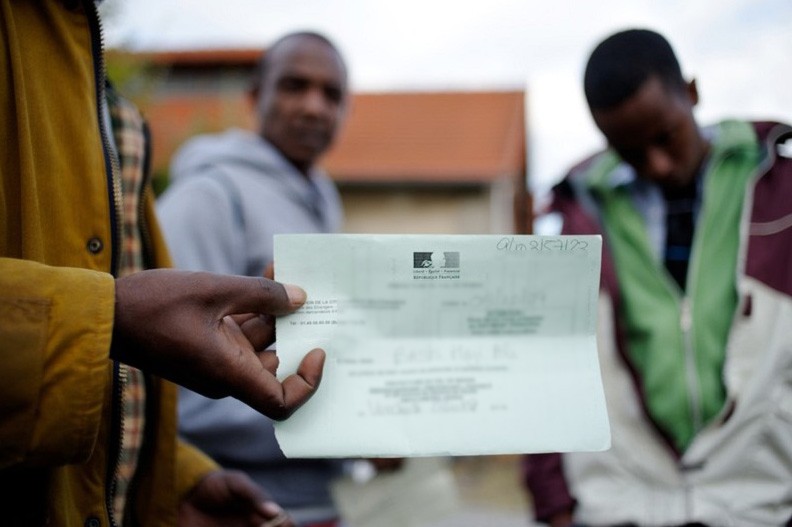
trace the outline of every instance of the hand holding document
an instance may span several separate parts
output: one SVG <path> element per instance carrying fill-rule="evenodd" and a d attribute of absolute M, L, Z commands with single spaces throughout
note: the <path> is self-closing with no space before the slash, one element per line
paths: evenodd
<path fill-rule="evenodd" d="M 319 346 L 327 352 L 324 377 L 318 393 L 287 421 L 276 424 L 276 438 L 287 457 L 418 456 L 471 455 L 605 450 L 610 446 L 610 435 L 597 355 L 595 330 L 602 240 L 597 236 L 306 235 L 276 235 L 275 240 L 276 280 L 303 286 L 309 299 L 297 313 L 277 319 L 276 331 L 280 378 L 294 372 L 306 350 Z"/>

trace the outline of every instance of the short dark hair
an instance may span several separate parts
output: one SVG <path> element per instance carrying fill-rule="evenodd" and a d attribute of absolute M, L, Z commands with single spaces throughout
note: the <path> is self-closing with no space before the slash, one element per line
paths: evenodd
<path fill-rule="evenodd" d="M 344 69 L 346 68 L 343 58 L 335 44 L 327 37 L 319 33 L 312 31 L 296 31 L 285 35 L 279 38 L 266 49 L 259 60 L 252 77 L 251 82 L 251 87 L 254 91 L 260 88 L 269 70 L 270 58 L 273 52 L 284 43 L 289 40 L 297 38 L 311 38 L 319 41 L 323 43 L 333 50 L 338 57 Z"/>
<path fill-rule="evenodd" d="M 668 88 L 674 90 L 684 89 L 685 83 L 677 58 L 669 42 L 659 33 L 645 29 L 628 29 L 614 34 L 602 41 L 592 52 L 588 60 L 584 76 L 584 91 L 590 109 L 606 109 L 611 108 L 623 102 L 631 96 L 651 77 L 656 77 Z"/>

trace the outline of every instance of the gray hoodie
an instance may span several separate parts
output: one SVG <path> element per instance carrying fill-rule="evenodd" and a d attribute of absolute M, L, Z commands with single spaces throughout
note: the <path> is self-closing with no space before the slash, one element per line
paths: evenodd
<path fill-rule="evenodd" d="M 164 234 L 177 268 L 259 276 L 273 258 L 273 235 L 277 233 L 338 232 L 342 219 L 341 203 L 336 188 L 323 172 L 315 169 L 307 179 L 271 145 L 254 133 L 235 129 L 221 134 L 199 136 L 187 142 L 174 156 L 171 168 L 171 185 L 158 201 L 157 210 Z M 239 401 L 231 398 L 211 400 L 180 387 L 179 416 L 180 432 L 185 439 L 195 444 L 225 467 L 243 470 L 256 480 L 278 503 L 289 511 L 297 522 L 326 520 L 335 514 L 328 488 L 329 482 L 340 474 L 342 462 L 337 460 L 286 460 L 278 447 L 270 421 Z"/>
<path fill-rule="evenodd" d="M 189 141 L 175 154 L 171 166 L 171 184 L 158 202 L 158 213 L 176 266 L 185 269 L 259 276 L 273 257 L 273 235 L 277 233 L 302 233 L 337 232 L 341 226 L 342 212 L 339 196 L 334 185 L 322 171 L 315 168 L 307 179 L 271 145 L 256 134 L 238 129 L 233 129 L 221 134 L 199 136 Z"/>

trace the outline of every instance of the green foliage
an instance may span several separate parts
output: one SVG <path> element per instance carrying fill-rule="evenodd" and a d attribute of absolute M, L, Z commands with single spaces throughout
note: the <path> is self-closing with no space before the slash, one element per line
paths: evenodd
<path fill-rule="evenodd" d="M 152 188 L 156 197 L 159 197 L 167 188 L 170 182 L 169 179 L 169 171 L 166 169 L 161 169 L 153 171 L 151 178 L 151 182 Z"/>
<path fill-rule="evenodd" d="M 122 94 L 139 105 L 152 95 L 157 83 L 161 80 L 163 73 L 161 68 L 156 67 L 149 57 L 145 54 L 133 53 L 120 50 L 109 50 L 105 56 L 107 75 L 110 80 Z"/>

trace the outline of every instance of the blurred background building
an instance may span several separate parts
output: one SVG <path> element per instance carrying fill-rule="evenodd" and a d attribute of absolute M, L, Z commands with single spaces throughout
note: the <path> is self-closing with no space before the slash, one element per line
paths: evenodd
<path fill-rule="evenodd" d="M 526 127 L 524 91 L 465 91 L 408 91 L 358 92 L 351 95 L 347 118 L 335 147 L 320 163 L 339 186 L 346 213 L 346 233 L 528 233 L 529 201 L 526 181 Z M 111 77 L 122 83 L 121 90 L 139 105 L 150 124 L 153 139 L 152 166 L 158 192 L 167 184 L 169 160 L 180 144 L 195 134 L 221 131 L 231 126 L 251 127 L 253 111 L 245 94 L 261 51 L 250 49 L 205 49 L 142 53 L 112 52 L 109 59 Z"/>

